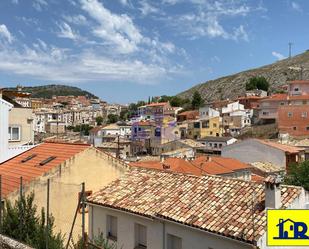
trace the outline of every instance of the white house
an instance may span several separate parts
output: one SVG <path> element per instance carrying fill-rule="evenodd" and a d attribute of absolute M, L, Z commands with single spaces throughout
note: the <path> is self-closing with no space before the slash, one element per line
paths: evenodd
<path fill-rule="evenodd" d="M 113 136 L 117 136 L 119 135 L 125 137 L 129 137 L 131 134 L 131 126 L 123 124 L 111 124 L 107 126 L 106 125 L 103 129 L 102 127 L 102 135 L 105 136 L 109 136 L 107 135 Z"/>
<path fill-rule="evenodd" d="M 304 209 L 306 205 L 306 194 L 303 188 L 291 186 L 281 186 L 279 182 L 274 181 L 273 177 L 266 178 L 265 184 L 207 175 L 201 177 L 184 174 L 179 174 L 165 170 L 133 169 L 120 178 L 101 190 L 88 197 L 89 211 L 89 238 L 93 239 L 101 234 L 112 243 L 116 244 L 118 248 L 129 249 L 136 248 L 159 249 L 244 249 L 255 248 L 266 249 L 266 222 L 265 209 L 284 209 L 295 208 Z M 259 206 L 253 214 L 252 205 Z M 251 203 L 254 195 L 256 203 Z"/>
<path fill-rule="evenodd" d="M 266 163 L 270 163 L 285 169 L 293 163 L 297 163 L 303 161 L 305 156 L 304 153 L 305 149 L 289 145 L 285 145 L 270 141 L 265 140 L 253 139 L 247 139 L 232 144 L 228 146 L 223 147 L 221 151 L 223 157 L 229 157 L 234 158 L 246 163 L 262 162 Z"/>
<path fill-rule="evenodd" d="M 215 117 L 219 117 L 220 116 L 220 112 L 214 109 L 209 106 L 205 106 L 200 108 L 199 109 L 199 116 L 201 120 L 208 119 Z"/>
<path fill-rule="evenodd" d="M 253 115 L 253 110 L 248 110 L 244 108 L 244 105 L 239 103 L 239 101 L 237 101 L 227 105 L 227 106 L 222 108 L 223 124 L 226 133 L 228 133 L 232 135 L 233 136 L 240 134 L 240 132 L 243 128 L 247 126 L 251 126 L 251 119 Z"/>

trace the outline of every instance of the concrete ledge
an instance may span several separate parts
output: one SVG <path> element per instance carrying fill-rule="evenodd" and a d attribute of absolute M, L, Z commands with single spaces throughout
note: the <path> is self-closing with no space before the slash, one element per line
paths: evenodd
<path fill-rule="evenodd" d="M 0 236 L 0 249 L 34 249 L 30 247 L 8 237 L 1 235 Z"/>

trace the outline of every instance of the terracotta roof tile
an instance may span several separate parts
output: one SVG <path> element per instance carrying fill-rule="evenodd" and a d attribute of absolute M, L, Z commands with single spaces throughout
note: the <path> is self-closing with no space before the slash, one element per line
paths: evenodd
<path fill-rule="evenodd" d="M 264 188 L 264 184 L 221 177 L 211 176 L 206 176 L 198 177 L 190 175 L 173 173 L 164 171 L 141 169 L 135 169 L 128 172 L 122 177 L 88 198 L 88 202 L 153 218 L 161 218 L 169 220 L 189 226 L 204 230 L 249 243 L 254 243 L 258 238 L 264 234 L 266 223 L 266 215 L 264 205 L 265 197 Z M 282 186 L 282 208 L 287 208 L 301 192 L 301 187 Z M 256 204 L 260 207 L 255 209 L 255 218 L 254 222 L 255 232 L 253 236 L 252 205 L 252 199 L 253 193 L 260 202 Z"/>
<path fill-rule="evenodd" d="M 309 80 L 296 80 L 292 81 L 287 82 L 290 84 L 309 84 Z"/>
<path fill-rule="evenodd" d="M 148 107 L 162 106 L 164 106 L 168 103 L 166 102 L 162 102 L 158 103 L 152 103 L 145 105 Z"/>
<path fill-rule="evenodd" d="M 289 145 L 282 144 L 270 141 L 262 140 L 257 140 L 264 144 L 278 149 L 289 153 L 298 153 L 302 151 L 304 151 L 304 149 L 302 148 L 297 147 Z"/>
<path fill-rule="evenodd" d="M 145 168 L 152 169 L 167 170 L 175 172 L 182 173 L 190 174 L 198 176 L 207 174 L 216 175 L 230 174 L 240 170 L 250 169 L 251 166 L 236 159 L 231 158 L 215 157 L 216 156 L 210 157 L 202 156 L 192 161 L 179 158 L 171 158 L 173 157 L 168 158 L 163 162 L 157 161 L 137 162 L 133 162 L 128 165 L 135 167 Z"/>
<path fill-rule="evenodd" d="M 23 183 L 28 183 L 38 177 L 43 176 L 43 175 L 75 155 L 85 150 L 91 146 L 86 144 L 58 143 L 43 143 L 1 164 L 0 165 L 0 174 L 2 177 L 2 194 L 5 196 L 19 188 L 20 181 L 20 177 L 23 177 Z M 52 156 L 56 156 L 56 158 L 42 166 L 39 164 L 44 160 Z M 23 163 L 21 161 L 32 155 L 37 155 L 29 160 Z"/>

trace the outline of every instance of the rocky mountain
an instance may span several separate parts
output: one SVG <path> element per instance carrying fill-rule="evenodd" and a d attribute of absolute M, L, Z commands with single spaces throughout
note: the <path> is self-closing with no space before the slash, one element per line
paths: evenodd
<path fill-rule="evenodd" d="M 75 87 L 64 85 L 42 85 L 44 86 L 24 87 L 23 86 L 22 91 L 31 93 L 31 97 L 36 98 L 47 98 L 49 99 L 53 97 L 51 96 L 66 96 L 70 95 L 77 96 L 85 96 L 89 98 L 97 98 L 95 95 L 87 91 L 81 89 L 77 87 Z M 18 88 L 7 88 L 12 90 L 16 90 Z"/>
<path fill-rule="evenodd" d="M 270 82 L 270 91 L 274 92 L 280 88 L 280 86 L 285 85 L 287 81 L 298 79 L 309 79 L 309 49 L 305 52 L 293 57 L 275 62 L 275 63 L 258 68 L 245 71 L 232 75 L 205 82 L 197 85 L 188 90 L 177 95 L 181 97 L 191 98 L 193 94 L 196 90 L 200 92 L 203 98 L 207 101 L 211 101 L 223 99 L 232 99 L 242 95 L 245 93 L 245 83 L 251 78 L 255 76 L 263 76 Z"/>

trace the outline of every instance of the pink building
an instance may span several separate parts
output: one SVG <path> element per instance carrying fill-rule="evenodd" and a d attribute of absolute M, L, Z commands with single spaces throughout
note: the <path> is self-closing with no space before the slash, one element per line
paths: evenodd
<path fill-rule="evenodd" d="M 276 122 L 276 121 L 278 117 L 278 108 L 283 106 L 292 105 L 309 105 L 309 95 L 290 96 L 286 94 L 276 94 L 262 100 L 260 100 L 259 105 L 259 119 L 263 121 L 265 123 L 271 123 Z"/>
<path fill-rule="evenodd" d="M 308 95 L 309 95 L 309 80 L 297 80 L 293 81 L 290 81 L 288 87 L 288 92 L 290 96 Z"/>

